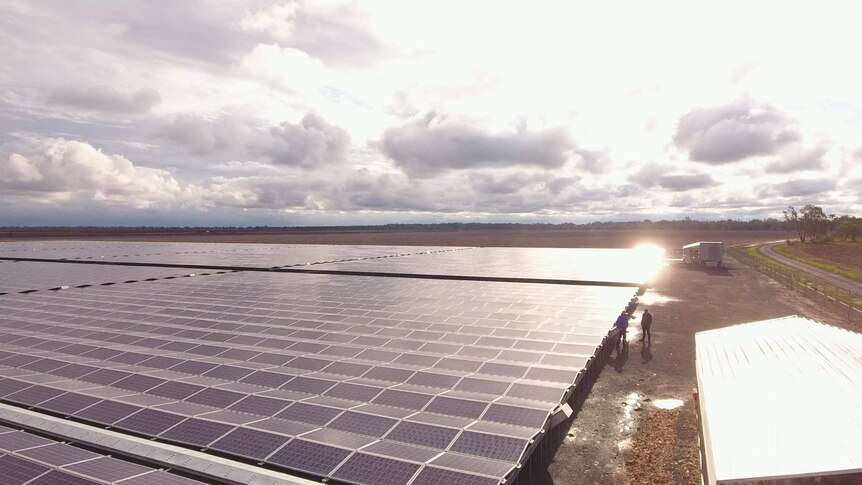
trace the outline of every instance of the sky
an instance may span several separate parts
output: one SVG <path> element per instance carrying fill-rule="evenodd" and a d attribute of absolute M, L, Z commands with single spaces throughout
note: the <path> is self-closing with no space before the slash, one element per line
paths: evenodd
<path fill-rule="evenodd" d="M 814 203 L 835 214 L 862 214 L 862 82 L 860 10 L 853 2 L 673 2 L 327 1 L 201 0 L 174 2 L 139 0 L 0 0 L 0 225 L 331 225 L 442 222 L 577 222 L 693 218 L 704 219 L 781 217 L 782 208 Z"/>

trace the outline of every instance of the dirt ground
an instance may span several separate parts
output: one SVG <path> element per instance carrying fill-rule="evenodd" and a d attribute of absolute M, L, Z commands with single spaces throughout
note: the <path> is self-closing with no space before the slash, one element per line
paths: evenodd
<path fill-rule="evenodd" d="M 642 244 L 649 243 L 668 249 L 677 249 L 690 242 L 709 240 L 724 241 L 727 245 L 782 240 L 792 237 L 792 233 L 782 231 L 716 230 L 595 230 L 577 229 L 518 230 L 498 229 L 500 230 L 428 231 L 330 230 L 315 232 L 295 232 L 182 234 L 156 233 L 129 234 L 128 230 L 114 234 L 100 233 L 96 235 L 71 231 L 67 232 L 29 233 L 16 236 L 0 233 L 0 241 L 18 241 L 26 239 L 43 239 L 56 240 L 69 239 L 135 241 L 185 242 L 284 244 L 347 244 L 394 245 L 471 246 L 544 247 L 632 247 Z"/>
<path fill-rule="evenodd" d="M 839 265 L 857 273 L 862 273 L 862 242 L 846 242 L 842 243 L 836 242 L 831 243 L 799 244 L 794 244 L 788 247 L 795 252 L 800 252 L 806 257 L 815 258 L 829 262 L 833 262 Z"/>
<path fill-rule="evenodd" d="M 791 292 L 754 270 L 732 259 L 727 259 L 727 269 L 700 269 L 674 264 L 666 268 L 643 297 L 636 314 L 639 318 L 644 307 L 648 307 L 654 316 L 652 346 L 644 347 L 639 341 L 639 325 L 635 319 L 629 330 L 630 351 L 618 357 L 615 353 L 606 365 L 574 422 L 568 437 L 558 450 L 542 485 L 700 483 L 697 468 L 697 438 L 692 391 L 696 386 L 694 336 L 696 332 L 735 324 L 796 314 L 860 331 L 860 325 L 847 324 L 843 317 Z M 673 410 L 658 409 L 657 404 L 667 404 L 669 399 L 681 400 L 685 405 Z"/>

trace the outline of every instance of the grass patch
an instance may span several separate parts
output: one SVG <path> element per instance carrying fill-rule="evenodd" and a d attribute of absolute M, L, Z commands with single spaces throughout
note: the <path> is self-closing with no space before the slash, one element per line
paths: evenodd
<path fill-rule="evenodd" d="M 862 281 L 862 274 L 844 267 L 832 261 L 811 257 L 803 253 L 798 249 L 785 243 L 774 246 L 774 250 L 778 253 L 784 256 L 834 274 L 850 279 L 858 281 Z"/>
<path fill-rule="evenodd" d="M 758 261 L 765 264 L 769 264 L 773 262 L 770 258 L 763 256 L 759 251 L 760 245 L 755 245 L 753 246 L 748 246 L 744 248 L 745 253 L 749 256 Z"/>

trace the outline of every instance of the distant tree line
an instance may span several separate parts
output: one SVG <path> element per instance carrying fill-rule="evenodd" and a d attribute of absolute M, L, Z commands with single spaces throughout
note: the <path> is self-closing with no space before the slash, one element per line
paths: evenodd
<path fill-rule="evenodd" d="M 782 220 L 773 218 L 745 220 L 695 220 L 687 217 L 680 220 L 659 220 L 655 221 L 648 219 L 618 222 L 564 223 L 557 224 L 543 223 L 475 223 L 397 224 L 351 226 L 315 226 L 285 227 L 261 226 L 164 227 L 148 226 L 135 227 L 123 226 L 106 227 L 94 226 L 66 227 L 30 227 L 20 226 L 0 228 L 0 233 L 9 236 L 43 235 L 48 236 L 70 236 L 79 235 L 100 236 L 145 234 L 152 235 L 249 233 L 254 234 L 293 233 L 379 232 L 432 231 L 544 230 L 549 231 L 566 230 L 761 230 L 787 231 L 796 229 L 796 224 L 788 219 Z"/>
<path fill-rule="evenodd" d="M 862 218 L 846 215 L 826 214 L 821 207 L 808 204 L 798 211 L 791 205 L 783 212 L 786 223 L 795 230 L 801 242 L 813 242 L 830 240 L 833 235 L 844 241 L 856 241 L 862 237 Z"/>

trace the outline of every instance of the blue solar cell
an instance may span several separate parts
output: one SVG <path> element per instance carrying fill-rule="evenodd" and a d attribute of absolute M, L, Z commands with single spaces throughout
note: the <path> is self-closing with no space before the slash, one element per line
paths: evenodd
<path fill-rule="evenodd" d="M 294 421 L 322 426 L 329 422 L 337 416 L 342 413 L 342 409 L 314 405 L 301 402 L 297 402 L 278 414 L 277 417 Z"/>
<path fill-rule="evenodd" d="M 299 439 L 294 439 L 265 461 L 271 464 L 282 466 L 289 469 L 321 476 L 326 476 L 352 452 L 348 450 L 311 442 Z"/>
<path fill-rule="evenodd" d="M 529 440 L 520 439 L 504 436 L 464 431 L 458 438 L 452 446 L 451 450 L 467 454 L 511 462 L 517 462 L 520 458 Z"/>
<path fill-rule="evenodd" d="M 327 427 L 364 435 L 376 437 L 381 437 L 393 427 L 397 422 L 397 420 L 380 416 L 373 415 L 351 411 L 346 411 L 333 421 L 327 425 Z"/>
<path fill-rule="evenodd" d="M 159 437 L 168 440 L 189 445 L 201 447 L 205 447 L 235 428 L 235 426 L 201 419 L 190 418 L 183 422 L 162 433 Z"/>
<path fill-rule="evenodd" d="M 184 420 L 186 417 L 151 409 L 142 409 L 142 410 L 114 424 L 114 427 L 151 436 L 154 436 L 170 428 Z"/>
<path fill-rule="evenodd" d="M 426 407 L 426 411 L 447 415 L 456 416 L 465 418 L 476 419 L 481 415 L 487 406 L 486 402 L 444 397 L 438 396 Z"/>
<path fill-rule="evenodd" d="M 387 389 L 373 400 L 374 404 L 379 404 L 407 409 L 420 410 L 434 397 L 433 395 Z"/>
<path fill-rule="evenodd" d="M 141 409 L 137 406 L 114 401 L 102 401 L 81 411 L 73 413 L 73 416 L 90 421 L 106 425 L 110 425 L 123 418 L 127 417 Z"/>
<path fill-rule="evenodd" d="M 0 456 L 0 474 L 3 478 L 3 483 L 9 485 L 16 485 L 23 484 L 41 475 L 49 470 L 48 468 L 11 455 Z"/>
<path fill-rule="evenodd" d="M 457 429 L 407 421 L 401 421 L 386 437 L 386 439 L 433 448 L 442 449 L 446 449 L 458 433 Z"/>
<path fill-rule="evenodd" d="M 237 428 L 211 445 L 210 448 L 226 453 L 256 460 L 262 460 L 271 454 L 289 440 L 290 437 L 247 428 Z"/>
<path fill-rule="evenodd" d="M 500 482 L 498 479 L 476 475 L 434 467 L 425 467 L 417 476 L 414 480 L 411 485 L 433 485 L 446 484 L 469 485 L 496 485 Z"/>
<path fill-rule="evenodd" d="M 102 400 L 101 399 L 86 395 L 69 392 L 41 403 L 39 407 L 46 410 L 69 415 L 81 410 Z"/>
<path fill-rule="evenodd" d="M 340 480 L 361 485 L 406 485 L 411 479 L 421 465 L 398 460 L 360 453 L 355 453 L 331 475 Z"/>

